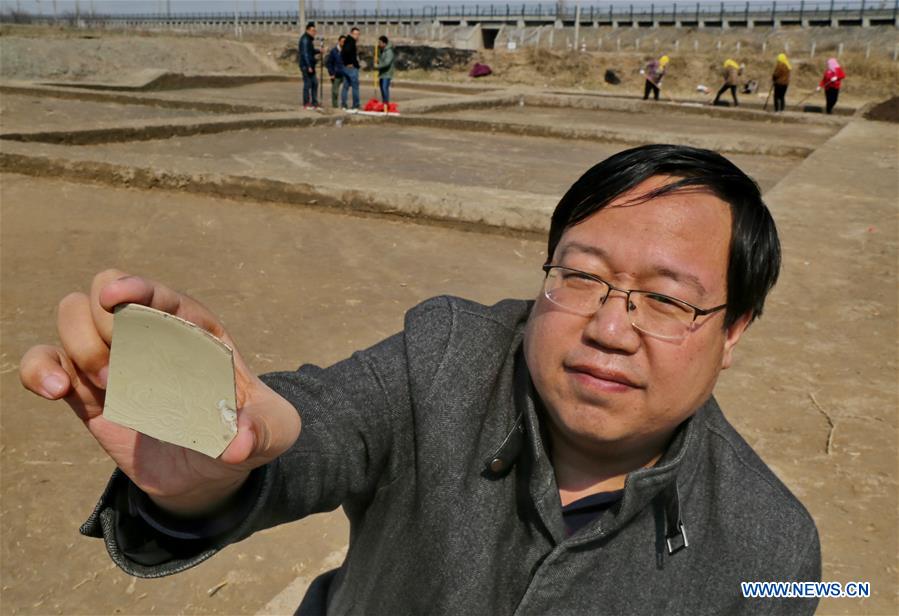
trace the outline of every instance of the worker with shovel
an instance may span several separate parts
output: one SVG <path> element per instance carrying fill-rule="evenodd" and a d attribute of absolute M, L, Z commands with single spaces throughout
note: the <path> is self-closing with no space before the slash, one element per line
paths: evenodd
<path fill-rule="evenodd" d="M 734 59 L 727 59 L 724 63 L 723 67 L 724 83 L 719 90 L 712 104 L 718 106 L 720 97 L 726 90 L 730 89 L 731 91 L 735 107 L 739 105 L 737 95 L 737 87 L 739 83 L 739 77 L 742 71 L 742 67 Z"/>
<path fill-rule="evenodd" d="M 659 101 L 660 86 L 670 60 L 669 56 L 664 55 L 657 60 L 650 61 L 640 73 L 645 76 L 645 83 L 643 100 L 648 100 L 650 93 L 654 95 L 654 100 Z"/>
<path fill-rule="evenodd" d="M 820 82 L 815 91 L 818 92 L 823 88 L 825 93 L 826 101 L 826 113 L 830 115 L 836 104 L 840 90 L 842 81 L 846 76 L 842 68 L 835 57 L 827 60 L 827 68 Z"/>
<path fill-rule="evenodd" d="M 775 68 L 772 77 L 772 84 L 774 95 L 774 112 L 785 111 L 785 95 L 790 82 L 791 72 L 791 65 L 785 53 L 780 53 L 777 57 Z"/>

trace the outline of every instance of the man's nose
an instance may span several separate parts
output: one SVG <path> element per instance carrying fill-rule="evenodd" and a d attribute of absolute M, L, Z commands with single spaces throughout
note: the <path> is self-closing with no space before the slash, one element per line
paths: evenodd
<path fill-rule="evenodd" d="M 635 352 L 639 346 L 640 340 L 639 335 L 631 323 L 628 307 L 629 297 L 626 292 L 611 288 L 597 307 L 596 311 L 587 323 L 584 333 L 589 340 L 602 347 L 630 353 Z"/>

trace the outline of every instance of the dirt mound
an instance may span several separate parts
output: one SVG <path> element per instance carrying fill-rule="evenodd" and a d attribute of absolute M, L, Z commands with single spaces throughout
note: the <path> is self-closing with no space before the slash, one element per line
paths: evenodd
<path fill-rule="evenodd" d="M 865 118 L 871 120 L 899 123 L 899 96 L 894 96 L 889 99 L 882 102 L 874 106 L 864 114 Z"/>
<path fill-rule="evenodd" d="M 419 69 L 427 71 L 440 70 L 467 69 L 473 58 L 477 55 L 477 51 L 456 49 L 445 47 L 434 47 L 423 45 L 395 45 L 396 58 L 395 65 L 396 70 L 403 71 Z M 278 58 L 282 65 L 296 65 L 298 52 L 296 44 L 288 44 L 283 48 Z M 358 55 L 365 71 L 374 65 L 374 55 L 371 46 L 359 47 Z"/>
<path fill-rule="evenodd" d="M 398 45 L 394 46 L 396 53 L 395 68 L 400 71 L 419 69 L 428 71 L 433 70 L 447 70 L 467 68 L 477 54 L 477 51 L 420 45 Z M 371 48 L 367 47 L 360 51 L 360 60 L 365 62 L 369 66 L 373 66 L 373 52 Z"/>
<path fill-rule="evenodd" d="M 216 38 L 194 38 L 171 36 L 138 36 L 110 35 L 84 37 L 55 35 L 51 37 L 0 36 L 0 78 L 18 80 L 120 81 L 132 72 L 150 69 L 159 69 L 175 73 L 269 73 L 277 69 L 274 64 L 267 63 L 245 44 Z"/>

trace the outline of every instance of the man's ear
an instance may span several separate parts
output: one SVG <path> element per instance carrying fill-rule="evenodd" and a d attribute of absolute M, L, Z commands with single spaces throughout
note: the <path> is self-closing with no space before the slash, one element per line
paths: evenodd
<path fill-rule="evenodd" d="M 747 313 L 738 318 L 735 322 L 726 329 L 721 368 L 726 369 L 732 365 L 734 349 L 751 321 L 751 311 Z"/>

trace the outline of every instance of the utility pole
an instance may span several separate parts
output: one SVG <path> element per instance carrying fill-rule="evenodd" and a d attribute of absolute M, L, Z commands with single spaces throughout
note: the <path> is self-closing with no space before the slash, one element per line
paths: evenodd
<path fill-rule="evenodd" d="M 301 32 L 305 31 L 306 17 L 306 0 L 299 0 L 299 7 L 298 28 Z"/>
<path fill-rule="evenodd" d="M 577 51 L 579 47 L 579 34 L 581 13 L 581 9 L 580 0 L 577 0 L 576 3 L 575 18 L 574 31 L 574 51 Z"/>

